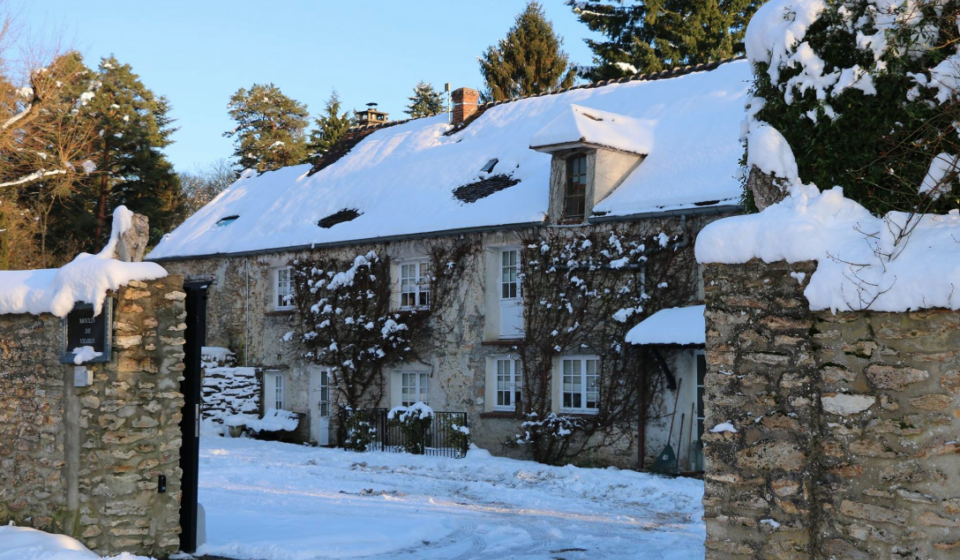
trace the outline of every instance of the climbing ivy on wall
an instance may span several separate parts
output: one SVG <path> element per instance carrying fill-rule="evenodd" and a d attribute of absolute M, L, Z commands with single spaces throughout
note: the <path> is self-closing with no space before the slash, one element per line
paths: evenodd
<path fill-rule="evenodd" d="M 424 243 L 423 249 L 431 264 L 431 303 L 429 308 L 395 309 L 394 300 L 395 286 L 390 273 L 390 261 L 385 247 L 379 246 L 351 260 L 345 260 L 317 255 L 305 255 L 293 261 L 294 302 L 301 324 L 299 339 L 305 358 L 317 364 L 330 367 L 331 386 L 337 393 L 336 401 L 353 409 L 379 406 L 384 396 L 385 382 L 384 369 L 390 366 L 420 359 L 418 349 L 446 327 L 438 317 L 449 303 L 468 260 L 475 252 L 475 244 L 465 239 Z"/>
<path fill-rule="evenodd" d="M 535 459 L 550 464 L 562 463 L 583 452 L 623 444 L 635 443 L 639 414 L 649 418 L 658 414 L 656 396 L 665 381 L 664 371 L 638 348 L 624 342 L 626 333 L 643 318 L 660 309 L 688 304 L 696 297 L 696 264 L 692 259 L 689 233 L 683 229 L 652 234 L 648 224 L 625 224 L 606 230 L 594 227 L 537 229 L 525 238 L 522 259 L 522 288 L 525 304 L 524 314 L 525 340 L 519 347 L 522 375 L 522 422 L 514 445 L 529 446 Z M 557 362 L 563 355 L 592 354 L 600 359 L 599 410 L 595 415 L 555 414 L 552 385 L 560 382 L 556 373 Z"/>

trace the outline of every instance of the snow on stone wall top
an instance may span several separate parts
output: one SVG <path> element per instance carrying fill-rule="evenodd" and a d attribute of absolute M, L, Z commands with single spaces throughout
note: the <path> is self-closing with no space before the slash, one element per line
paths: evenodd
<path fill-rule="evenodd" d="M 739 136 L 750 72 L 747 61 L 734 61 L 707 72 L 696 72 L 669 79 L 641 80 L 530 98 L 491 107 L 461 132 L 444 137 L 450 128 L 445 115 L 415 120 L 373 132 L 337 162 L 308 177 L 309 165 L 295 166 L 259 175 L 247 170 L 240 179 L 162 240 L 147 258 L 153 259 L 277 249 L 462 228 L 541 222 L 547 212 L 551 156 L 529 149 L 534 134 L 576 104 L 587 110 L 611 112 L 644 122 L 657 143 L 641 165 L 594 210 L 619 215 L 683 208 L 706 202 L 730 203 L 739 200 L 738 161 L 742 154 Z M 470 204 L 454 198 L 453 190 L 489 176 L 480 170 L 492 159 L 499 160 L 491 174 L 506 174 L 521 182 Z M 356 210 L 360 217 L 325 228 L 317 226 L 319 220 L 345 210 Z"/>
<path fill-rule="evenodd" d="M 602 146 L 641 155 L 645 155 L 651 152 L 654 144 L 653 131 L 655 123 L 628 117 L 614 113 L 583 107 L 571 103 L 566 111 L 562 111 L 544 127 L 534 134 L 530 142 L 530 149 L 549 152 L 551 147 L 572 143 L 584 143 Z"/>
<path fill-rule="evenodd" d="M 759 213 L 723 219 L 707 225 L 697 238 L 696 255 L 699 262 L 738 264 L 757 258 L 767 262 L 818 261 L 818 267 L 803 292 L 813 310 L 846 310 L 905 311 L 929 308 L 960 309 L 960 212 L 954 210 L 946 215 L 911 215 L 894 211 L 882 217 L 873 216 L 857 202 L 844 197 L 842 189 L 838 187 L 821 193 L 815 186 L 793 186 L 789 197 Z M 908 238 L 899 239 L 896 233 L 912 226 Z"/>
<path fill-rule="evenodd" d="M 636 344 L 668 344 L 691 345 L 704 345 L 706 328 L 704 315 L 705 309 L 704 305 L 693 306 L 664 309 L 658 311 L 631 329 L 626 336 L 626 342 Z"/>
<path fill-rule="evenodd" d="M 46 269 L 23 271 L 0 271 L 0 314 L 15 314 L 28 313 L 36 315 L 47 313 L 63 318 L 73 309 L 75 301 L 93 304 L 95 314 L 99 314 L 107 291 L 116 290 L 131 281 L 146 281 L 164 277 L 168 274 L 162 267 L 154 263 L 140 262 L 133 263 L 116 260 L 114 254 L 120 235 L 131 227 L 133 213 L 122 205 L 115 210 L 110 241 L 98 255 L 81 253 L 72 261 L 59 269 Z"/>

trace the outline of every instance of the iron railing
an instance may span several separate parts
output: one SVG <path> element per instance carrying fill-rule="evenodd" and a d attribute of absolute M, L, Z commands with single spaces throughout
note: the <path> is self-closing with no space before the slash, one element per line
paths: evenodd
<path fill-rule="evenodd" d="M 405 452 L 418 454 L 456 458 L 464 458 L 468 448 L 468 438 L 461 428 L 467 428 L 467 416 L 465 412 L 435 412 L 429 423 L 424 422 L 411 430 L 388 418 L 388 410 L 384 408 L 371 408 L 373 409 L 339 410 L 337 432 L 338 447 L 358 451 L 377 451 L 397 453 Z"/>

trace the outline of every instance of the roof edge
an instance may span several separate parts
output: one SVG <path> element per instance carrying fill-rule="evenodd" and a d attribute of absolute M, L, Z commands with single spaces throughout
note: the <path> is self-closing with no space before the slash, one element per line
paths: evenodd
<path fill-rule="evenodd" d="M 172 256 L 153 258 L 148 256 L 143 260 L 156 263 L 198 260 L 214 258 L 233 258 L 305 251 L 319 249 L 345 247 L 360 245 L 454 236 L 475 233 L 486 233 L 500 231 L 512 231 L 535 227 L 550 227 L 555 224 L 547 224 L 541 221 L 452 229 L 337 241 L 306 244 L 294 246 L 260 249 L 247 251 L 212 253 L 198 255 Z M 687 208 L 622 215 L 590 217 L 585 224 L 567 225 L 560 227 L 573 227 L 605 223 L 634 221 L 648 218 L 688 215 L 699 215 L 740 211 L 743 207 L 738 204 Z"/>

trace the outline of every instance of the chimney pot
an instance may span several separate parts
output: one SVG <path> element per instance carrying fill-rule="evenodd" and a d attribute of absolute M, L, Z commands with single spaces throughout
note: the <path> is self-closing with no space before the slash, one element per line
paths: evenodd
<path fill-rule="evenodd" d="M 477 112 L 479 99 L 479 91 L 469 88 L 460 88 L 455 90 L 451 93 L 451 97 L 453 105 L 451 122 L 454 126 L 462 123 Z"/>

